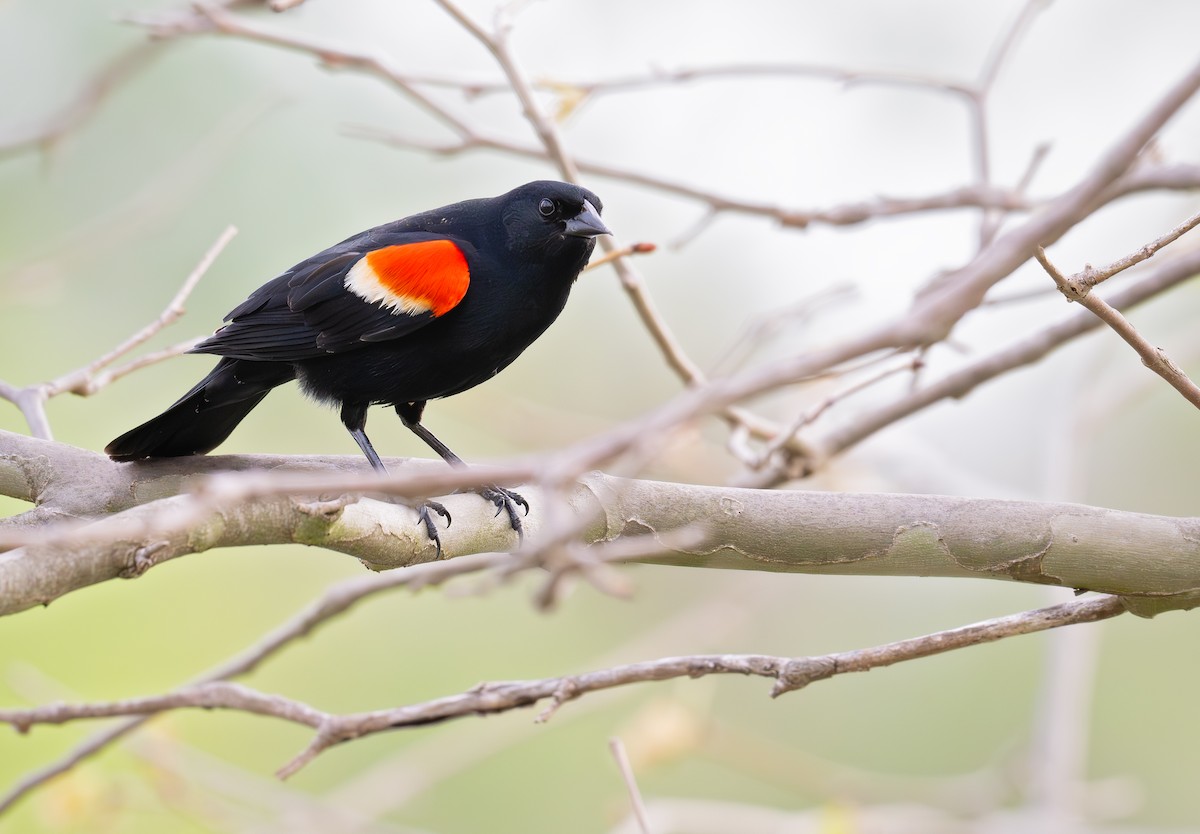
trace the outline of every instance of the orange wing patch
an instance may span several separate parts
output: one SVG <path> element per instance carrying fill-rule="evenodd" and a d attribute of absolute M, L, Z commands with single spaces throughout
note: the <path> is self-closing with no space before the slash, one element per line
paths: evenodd
<path fill-rule="evenodd" d="M 344 287 L 369 302 L 378 302 L 398 313 L 414 315 L 430 312 L 439 317 L 453 308 L 463 299 L 469 285 L 469 271 L 465 256 L 453 242 L 448 240 L 434 240 L 386 247 L 370 252 L 355 263 L 346 274 Z"/>

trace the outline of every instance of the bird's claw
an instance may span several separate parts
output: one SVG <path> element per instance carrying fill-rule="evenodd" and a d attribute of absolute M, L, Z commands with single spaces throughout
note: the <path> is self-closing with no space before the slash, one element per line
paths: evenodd
<path fill-rule="evenodd" d="M 429 538 L 435 545 L 437 558 L 441 558 L 443 553 L 441 538 L 434 519 L 434 514 L 442 516 L 445 520 L 447 529 L 453 521 L 449 512 L 442 503 L 426 500 L 418 510 L 418 523 L 423 524 Z"/>
<path fill-rule="evenodd" d="M 502 512 L 506 512 L 511 528 L 517 533 L 519 541 L 523 541 L 524 533 L 522 520 L 517 511 L 518 504 L 524 508 L 524 514 L 528 515 L 530 508 L 528 501 L 514 491 L 497 486 L 484 486 L 478 490 L 478 494 L 484 499 L 492 502 L 496 507 L 495 517 L 498 517 Z"/>

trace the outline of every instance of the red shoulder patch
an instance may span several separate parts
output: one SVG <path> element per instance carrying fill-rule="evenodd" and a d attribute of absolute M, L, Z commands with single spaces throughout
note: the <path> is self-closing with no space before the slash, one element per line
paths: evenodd
<path fill-rule="evenodd" d="M 451 240 L 434 240 L 385 247 L 370 252 L 354 264 L 346 274 L 345 287 L 368 302 L 380 302 L 396 311 L 411 314 L 430 312 L 439 317 L 453 308 L 463 299 L 469 285 L 469 270 L 465 256 Z"/>

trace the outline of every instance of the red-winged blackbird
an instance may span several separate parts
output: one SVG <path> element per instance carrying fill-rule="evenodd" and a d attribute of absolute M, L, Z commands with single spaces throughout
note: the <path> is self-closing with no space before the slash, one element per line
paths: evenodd
<path fill-rule="evenodd" d="M 340 406 L 340 418 L 375 470 L 386 471 L 364 431 L 368 406 L 378 404 L 393 406 L 403 423 L 452 466 L 463 462 L 419 422 L 427 400 L 455 395 L 491 378 L 517 358 L 561 313 L 573 284 L 594 250 L 594 236 L 610 233 L 600 218 L 602 202 L 587 189 L 559 182 L 541 181 L 526 184 L 495 198 L 466 201 L 401 219 L 360 233 L 305 260 L 258 289 L 224 319 L 227 323 L 191 351 L 222 356 L 215 369 L 164 413 L 115 439 L 105 450 L 116 461 L 204 454 L 216 448 L 272 388 L 295 379 L 315 399 Z M 483 487 L 478 492 L 506 513 L 514 530 L 522 530 L 516 505 L 529 506 L 517 493 L 497 487 Z M 431 501 L 420 509 L 421 522 L 441 550 L 431 510 L 450 518 L 443 507 Z"/>

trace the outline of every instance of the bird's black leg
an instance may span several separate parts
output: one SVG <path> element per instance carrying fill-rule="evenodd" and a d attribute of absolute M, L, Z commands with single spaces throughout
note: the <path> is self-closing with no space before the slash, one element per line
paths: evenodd
<path fill-rule="evenodd" d="M 404 425 L 420 438 L 452 467 L 463 467 L 467 465 L 461 459 L 420 422 L 426 402 L 421 401 L 397 405 L 396 410 Z M 497 517 L 502 511 L 507 515 L 511 528 L 517 532 L 519 539 L 523 539 L 523 524 L 517 506 L 523 507 L 526 515 L 529 511 L 529 504 L 522 496 L 514 491 L 495 485 L 486 485 L 472 490 L 495 505 Z"/>
<path fill-rule="evenodd" d="M 387 474 L 387 469 L 378 455 L 365 432 L 367 404 L 345 402 L 341 409 L 341 420 L 364 454 L 375 471 L 382 474 Z M 418 507 L 418 519 L 425 527 L 428 537 L 435 543 L 438 559 L 442 554 L 442 547 L 439 533 L 433 518 L 433 513 L 440 515 L 446 520 L 447 528 L 451 522 L 451 517 L 447 509 L 440 503 L 427 500 Z"/>
<path fill-rule="evenodd" d="M 340 414 L 341 420 L 375 471 L 384 474 L 388 473 L 385 466 L 365 433 L 367 406 L 362 404 L 343 403 Z"/>

